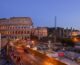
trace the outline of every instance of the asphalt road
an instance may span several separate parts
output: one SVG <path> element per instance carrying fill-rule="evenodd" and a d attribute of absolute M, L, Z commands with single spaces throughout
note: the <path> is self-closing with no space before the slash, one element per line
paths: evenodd
<path fill-rule="evenodd" d="M 63 63 L 52 58 L 50 58 L 47 56 L 38 52 L 28 48 L 17 48 L 13 51 L 14 52 L 10 51 L 10 56 L 11 58 L 15 64 L 16 65 L 67 65 Z"/>
<path fill-rule="evenodd" d="M 10 56 L 10 58 L 7 57 L 6 53 L 8 53 L 6 52 L 6 46 L 2 49 L 1 59 L 0 59 L 0 65 L 66 65 L 64 64 L 65 62 L 67 65 L 79 65 L 76 63 L 68 59 L 65 58 L 60 60 L 61 62 L 58 61 L 54 59 L 50 58 L 43 54 L 40 53 L 38 52 L 28 48 L 22 48 L 21 46 L 20 48 L 15 48 L 15 49 L 13 49 L 13 51 L 10 49 L 10 51 L 9 51 L 9 56 Z M 61 63 L 61 62 L 64 62 L 64 63 Z M 11 58 L 11 59 L 10 59 Z"/>

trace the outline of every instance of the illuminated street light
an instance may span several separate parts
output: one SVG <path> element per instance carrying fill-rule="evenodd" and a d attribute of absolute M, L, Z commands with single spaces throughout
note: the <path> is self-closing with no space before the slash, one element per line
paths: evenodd
<path fill-rule="evenodd" d="M 36 50 L 37 50 L 37 47 L 34 47 L 31 49 Z"/>
<path fill-rule="evenodd" d="M 30 48 L 30 45 L 26 45 L 26 47 Z"/>
<path fill-rule="evenodd" d="M 32 45 L 34 46 L 35 45 L 35 41 L 32 41 Z"/>
<path fill-rule="evenodd" d="M 74 42 L 78 42 L 79 41 L 76 37 L 74 38 L 73 39 Z"/>
<path fill-rule="evenodd" d="M 34 44 L 34 41 L 31 42 Z"/>

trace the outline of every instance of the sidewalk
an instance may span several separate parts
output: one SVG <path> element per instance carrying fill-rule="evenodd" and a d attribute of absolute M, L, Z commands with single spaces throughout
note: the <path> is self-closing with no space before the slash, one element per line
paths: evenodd
<path fill-rule="evenodd" d="M 68 65 L 80 65 L 78 64 L 74 61 L 70 60 L 66 58 L 62 58 L 64 59 L 60 59 L 60 61 L 66 63 Z"/>

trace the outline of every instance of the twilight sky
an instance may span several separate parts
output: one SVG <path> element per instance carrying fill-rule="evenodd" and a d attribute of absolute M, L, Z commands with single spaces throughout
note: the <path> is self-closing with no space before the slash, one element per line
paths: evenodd
<path fill-rule="evenodd" d="M 20 16 L 23 17 L 21 16 L 26 17 L 31 17 L 34 23 L 34 26 L 45 26 L 54 27 L 54 16 L 57 16 L 57 26 L 60 27 L 69 27 L 69 28 L 71 27 L 78 28 L 79 30 L 80 26 L 80 0 L 0 0 L 0 18 L 7 18 L 15 16 L 14 17 Z"/>

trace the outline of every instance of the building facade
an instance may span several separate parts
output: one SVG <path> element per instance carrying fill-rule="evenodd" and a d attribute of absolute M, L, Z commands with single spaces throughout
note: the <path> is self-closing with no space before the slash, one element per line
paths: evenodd
<path fill-rule="evenodd" d="M 10 38 L 14 39 L 12 38 L 16 39 L 17 38 L 27 39 L 25 38 L 30 38 L 31 35 L 35 35 L 36 36 L 40 39 L 40 38 L 45 37 L 53 38 L 54 42 L 55 40 L 56 39 L 66 38 L 70 36 L 70 32 L 71 33 L 76 30 L 72 30 L 72 28 L 70 29 L 66 28 L 66 29 L 58 27 L 57 26 L 56 31 L 54 27 L 53 28 L 43 27 L 38 27 L 34 28 L 33 25 L 32 19 L 29 17 L 12 17 L 7 19 L 5 18 L 0 19 L 0 28 L 1 38 L 5 38 L 10 39 L 8 38 L 12 39 Z"/>
<path fill-rule="evenodd" d="M 60 39 L 65 38 L 70 38 L 71 37 L 73 32 L 80 32 L 77 30 L 75 30 L 71 28 L 65 28 L 57 27 L 56 30 L 54 26 L 53 28 L 48 28 L 48 36 L 50 37 L 55 41 L 60 41 Z"/>
<path fill-rule="evenodd" d="M 48 31 L 46 27 L 39 27 L 35 28 L 35 30 L 34 35 L 39 37 L 40 38 L 49 36 L 48 35 Z"/>
<path fill-rule="evenodd" d="M 30 35 L 32 31 L 31 30 L 33 29 L 33 25 L 32 20 L 30 17 L 12 17 L 8 19 L 2 18 L 4 19 L 0 19 L 0 32 L 2 36 L 2 38 L 11 38 L 9 39 L 14 38 L 25 38 L 30 37 Z"/>

